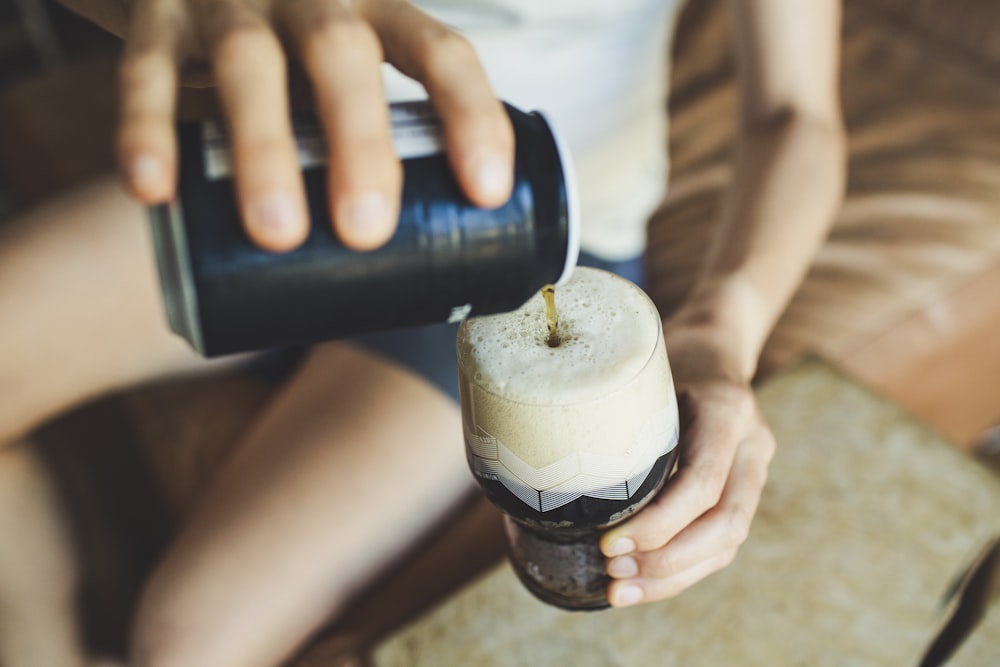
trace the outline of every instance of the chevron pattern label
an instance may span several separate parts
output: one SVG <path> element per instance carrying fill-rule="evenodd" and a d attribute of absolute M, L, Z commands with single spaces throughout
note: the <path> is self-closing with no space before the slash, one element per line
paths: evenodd
<path fill-rule="evenodd" d="M 648 476 L 656 460 L 677 446 L 679 436 L 675 410 L 670 407 L 655 414 L 643 427 L 635 443 L 619 457 L 578 452 L 540 468 L 533 467 L 522 460 L 498 439 L 479 427 L 473 432 L 466 431 L 465 439 L 473 474 L 482 479 L 500 482 L 506 489 L 536 511 L 545 512 L 561 507 L 584 496 L 608 500 L 628 500 L 639 488 Z"/>

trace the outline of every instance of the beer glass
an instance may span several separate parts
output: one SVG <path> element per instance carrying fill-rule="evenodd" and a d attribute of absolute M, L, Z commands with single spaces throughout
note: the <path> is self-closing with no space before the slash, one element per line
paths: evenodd
<path fill-rule="evenodd" d="M 608 528 L 631 517 L 659 493 L 675 466 L 678 435 L 677 405 L 658 312 L 647 296 L 628 280 L 598 269 L 578 268 L 556 295 L 560 333 L 558 344 L 552 345 L 540 294 L 514 312 L 467 320 L 460 329 L 457 342 L 464 437 L 469 466 L 489 499 L 503 511 L 511 563 L 520 580 L 538 599 L 566 609 L 581 610 L 607 608 L 605 559 L 598 546 L 601 534 Z"/>

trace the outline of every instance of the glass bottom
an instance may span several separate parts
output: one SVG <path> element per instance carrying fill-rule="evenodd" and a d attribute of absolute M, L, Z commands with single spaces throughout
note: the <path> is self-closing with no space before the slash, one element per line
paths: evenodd
<path fill-rule="evenodd" d="M 606 559 L 599 547 L 601 529 L 572 529 L 565 531 L 541 531 L 520 523 L 505 514 L 504 519 L 510 553 L 510 559 L 515 572 L 525 587 L 541 601 L 570 611 L 594 611 L 608 608 L 607 589 L 611 580 L 606 571 Z"/>

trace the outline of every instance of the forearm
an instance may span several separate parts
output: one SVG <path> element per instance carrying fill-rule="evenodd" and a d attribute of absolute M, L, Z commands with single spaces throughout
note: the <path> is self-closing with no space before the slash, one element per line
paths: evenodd
<path fill-rule="evenodd" d="M 734 175 L 719 232 L 687 305 L 680 314 L 682 318 L 712 323 L 725 332 L 745 379 L 752 377 L 764 342 L 805 274 L 815 254 L 826 237 L 842 199 L 845 180 L 845 141 L 839 116 L 820 117 L 792 112 L 746 126 L 741 134 Z"/>

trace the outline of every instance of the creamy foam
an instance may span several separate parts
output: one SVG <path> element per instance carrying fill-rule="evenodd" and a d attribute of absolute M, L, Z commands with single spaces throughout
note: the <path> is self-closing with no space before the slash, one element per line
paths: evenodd
<path fill-rule="evenodd" d="M 620 387 L 637 375 L 652 355 L 660 335 L 660 319 L 654 305 L 642 291 L 627 280 L 606 272 L 588 268 L 578 268 L 566 284 L 556 289 L 555 297 L 562 343 L 558 348 L 549 347 L 543 299 L 539 292 L 515 312 L 471 319 L 459 334 L 459 362 L 472 380 L 488 391 L 519 402 L 539 404 L 575 404 L 599 398 Z"/>
<path fill-rule="evenodd" d="M 621 480 L 653 463 L 676 432 L 676 403 L 657 310 L 647 296 L 629 281 L 598 269 L 577 268 L 569 282 L 555 290 L 562 344 L 555 348 L 548 347 L 543 298 L 538 294 L 515 312 L 469 320 L 460 327 L 458 346 L 463 417 L 467 442 L 478 447 L 494 438 L 499 442 L 496 462 L 488 465 L 511 472 L 527 484 L 529 478 L 550 480 L 552 487 L 570 482 L 562 473 L 551 478 L 540 469 L 555 472 L 567 466 L 566 458 L 581 471 L 572 485 L 595 487 Z M 626 467 L 612 473 L 611 461 L 626 461 Z M 543 484 L 531 483 L 532 488 L 549 488 Z M 601 464 L 600 457 L 614 457 Z"/>

